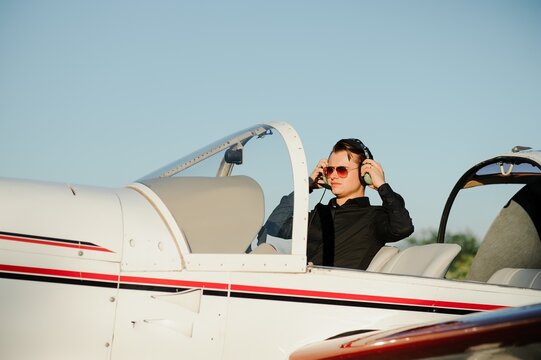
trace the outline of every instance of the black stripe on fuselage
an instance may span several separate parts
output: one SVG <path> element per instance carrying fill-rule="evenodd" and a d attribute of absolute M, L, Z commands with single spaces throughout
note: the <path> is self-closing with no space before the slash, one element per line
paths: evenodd
<path fill-rule="evenodd" d="M 280 295 L 238 292 L 231 292 L 230 296 L 234 298 L 301 303 L 326 305 L 369 308 L 419 312 L 427 312 L 447 314 L 462 315 L 477 312 L 476 310 L 457 309 L 425 306 L 419 306 L 358 301 L 348 300 Z M 86 286 L 109 288 L 116 288 L 118 283 L 112 282 L 56 277 L 24 274 L 4 272 L 0 272 L 0 278 L 29 281 Z M 129 290 L 161 292 L 180 292 L 193 289 L 187 288 L 127 283 L 120 283 L 118 288 Z M 229 293 L 225 290 L 203 289 L 203 295 L 227 297 Z"/>
<path fill-rule="evenodd" d="M 51 283 L 62 284 L 77 285 L 97 287 L 113 288 L 117 288 L 117 283 L 113 282 L 98 281 L 92 280 L 69 278 L 34 275 L 16 273 L 0 272 L 0 278 L 12 279 L 17 280 L 31 281 Z"/>
<path fill-rule="evenodd" d="M 24 238 L 39 240 L 51 241 L 56 242 L 70 244 L 79 245 L 83 245 L 95 247 L 99 247 L 96 244 L 88 242 L 72 240 L 63 239 L 50 237 L 40 236 L 31 235 L 6 232 L 0 232 L 0 236 L 1 235 Z"/>
<path fill-rule="evenodd" d="M 172 293 L 176 293 L 191 290 L 194 288 L 171 287 L 151 285 L 147 285 L 128 283 L 120 283 L 120 289 L 132 290 L 143 291 L 166 292 Z M 203 295 L 220 296 L 227 296 L 227 291 L 223 290 L 215 290 L 203 289 Z"/>
<path fill-rule="evenodd" d="M 91 280 L 70 278 L 35 275 L 16 273 L 0 272 L 0 278 L 28 281 L 62 284 L 88 286 L 110 288 L 117 288 L 117 284 L 120 289 L 143 291 L 164 292 L 173 293 L 191 290 L 192 288 L 177 287 L 150 285 L 126 283 L 116 284 L 116 282 L 112 282 Z M 227 291 L 221 290 L 203 289 L 203 295 L 218 296 L 227 296 Z"/>
<path fill-rule="evenodd" d="M 457 309 L 425 306 L 417 306 L 401 304 L 396 304 L 382 303 L 359 301 L 336 299 L 304 297 L 268 294 L 232 292 L 231 297 L 262 300 L 280 301 L 315 304 L 341 306 L 358 307 L 395 310 L 405 311 L 424 312 L 440 313 L 462 315 L 477 312 L 476 310 Z"/>

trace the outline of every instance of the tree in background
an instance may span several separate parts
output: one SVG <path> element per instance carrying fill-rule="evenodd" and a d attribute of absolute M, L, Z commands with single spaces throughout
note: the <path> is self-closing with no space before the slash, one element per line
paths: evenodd
<path fill-rule="evenodd" d="M 445 237 L 447 243 L 454 243 L 461 246 L 461 251 L 451 264 L 446 276 L 447 279 L 455 279 L 457 280 L 464 279 L 470 268 L 474 257 L 479 247 L 479 243 L 474 235 L 468 233 L 460 234 L 447 233 Z M 411 237 L 407 239 L 408 246 L 419 245 L 423 245 L 432 243 L 436 243 L 437 237 L 437 231 L 431 230 L 426 237 L 420 238 Z"/>

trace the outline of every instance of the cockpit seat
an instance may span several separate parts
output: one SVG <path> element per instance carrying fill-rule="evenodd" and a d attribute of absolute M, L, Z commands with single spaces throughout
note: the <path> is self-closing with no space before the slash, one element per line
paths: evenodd
<path fill-rule="evenodd" d="M 277 254 L 278 252 L 275 247 L 268 243 L 262 243 L 254 249 L 251 253 L 252 254 Z"/>
<path fill-rule="evenodd" d="M 382 267 L 381 272 L 386 273 L 413 275 L 437 278 L 443 278 L 445 275 L 453 259 L 457 256 L 461 249 L 460 245 L 449 243 L 436 243 L 424 245 L 413 246 L 400 251 L 395 255 Z"/>
<path fill-rule="evenodd" d="M 507 285 L 524 288 L 541 289 L 541 269 L 513 268 L 504 268 L 497 271 L 492 275 L 488 281 L 488 283 L 494 284 Z"/>
<path fill-rule="evenodd" d="M 388 261 L 400 251 L 397 247 L 389 246 L 383 246 L 374 257 L 366 270 L 373 272 L 379 272 Z"/>
<path fill-rule="evenodd" d="M 264 221 L 264 199 L 263 192 L 259 184 L 253 179 L 247 176 L 237 176 L 213 177 L 170 177 L 147 180 L 143 183 L 156 193 L 167 207 L 177 223 L 187 240 L 192 253 L 243 253 L 248 245 L 256 236 Z"/>
<path fill-rule="evenodd" d="M 504 268 L 541 268 L 541 242 L 540 238 L 541 228 L 541 182 L 526 185 L 514 195 L 510 201 L 503 207 L 490 226 L 473 260 L 472 265 L 466 279 L 485 282 L 497 271 Z"/>

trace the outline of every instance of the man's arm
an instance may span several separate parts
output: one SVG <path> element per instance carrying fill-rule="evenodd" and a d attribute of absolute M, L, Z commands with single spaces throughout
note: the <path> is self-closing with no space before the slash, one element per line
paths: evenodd
<path fill-rule="evenodd" d="M 286 239 L 291 239 L 292 235 L 293 212 L 294 206 L 294 194 L 293 192 L 286 196 L 283 196 L 279 204 L 273 211 L 267 220 L 264 225 L 266 232 L 269 235 Z"/>
<path fill-rule="evenodd" d="M 382 200 L 382 204 L 386 217 L 385 221 L 378 223 L 378 231 L 383 239 L 387 241 L 397 241 L 405 238 L 413 233 L 414 229 L 413 223 L 408 211 L 405 206 L 404 199 L 398 194 L 393 191 L 389 184 L 385 183 L 378 188 L 378 192 Z"/>

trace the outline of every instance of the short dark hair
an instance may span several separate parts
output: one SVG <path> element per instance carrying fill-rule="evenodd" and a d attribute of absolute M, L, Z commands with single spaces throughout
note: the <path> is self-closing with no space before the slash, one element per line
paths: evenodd
<path fill-rule="evenodd" d="M 359 160 L 359 165 L 368 158 L 372 158 L 371 152 L 359 139 L 351 138 L 341 139 L 334 145 L 331 153 L 342 151 L 346 151 L 348 155 L 350 161 L 354 154 Z"/>

